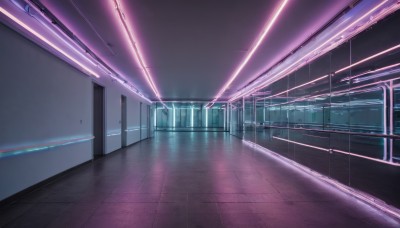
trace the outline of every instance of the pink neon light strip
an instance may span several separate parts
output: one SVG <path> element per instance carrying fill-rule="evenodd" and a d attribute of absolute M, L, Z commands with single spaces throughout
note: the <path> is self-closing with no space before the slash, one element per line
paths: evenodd
<path fill-rule="evenodd" d="M 36 17 L 36 15 L 30 15 L 34 18 L 43 26 L 55 36 L 71 49 L 76 53 L 89 62 L 94 66 L 97 66 L 98 64 L 94 62 L 94 61 L 87 57 L 87 55 L 83 54 L 81 50 L 80 52 L 75 46 L 71 45 L 72 44 L 65 39 L 71 39 L 68 37 L 63 33 L 62 34 L 63 37 L 62 37 L 47 24 L 43 21 Z M 41 10 L 35 5 L 28 3 L 29 6 L 33 8 L 39 12 L 41 12 Z M 47 20 L 50 24 L 52 22 L 48 20 Z"/>
<path fill-rule="evenodd" d="M 142 69 L 147 82 L 155 94 L 160 100 L 161 102 L 161 97 L 156 86 L 155 85 L 149 72 L 146 66 L 148 64 L 146 64 L 137 44 L 135 41 L 133 34 L 134 34 L 130 28 L 132 26 L 128 26 L 124 13 L 122 12 L 121 5 L 118 0 L 113 0 L 114 3 L 116 7 L 121 25 L 124 30 L 128 40 L 130 44 L 131 49 L 135 59 L 139 65 Z"/>
<path fill-rule="evenodd" d="M 40 34 L 34 30 L 14 16 L 4 9 L 5 8 L 0 7 L 0 12 L 2 13 L 23 28 L 38 38 L 57 51 L 82 68 L 88 73 L 98 78 L 100 77 L 99 75 L 84 65 L 67 53 L 57 46 Z"/>
<path fill-rule="evenodd" d="M 333 149 L 331 150 L 339 153 L 340 153 L 357 157 L 382 163 L 389 165 L 396 166 L 400 167 L 400 164 L 398 163 L 394 163 L 386 161 L 380 159 L 372 158 L 370 157 L 357 154 L 339 150 L 335 149 Z M 273 138 L 284 141 L 299 145 L 316 149 L 329 152 L 330 150 L 325 148 L 318 147 L 307 144 L 300 143 L 295 141 L 284 139 L 279 137 L 273 136 Z"/>
<path fill-rule="evenodd" d="M 258 38 L 256 43 L 251 50 L 244 60 L 239 66 L 231 77 L 228 81 L 218 93 L 214 99 L 209 103 L 205 106 L 207 107 L 213 105 L 219 98 L 223 93 L 235 79 L 239 74 L 254 54 L 270 30 L 280 14 L 288 2 L 288 0 L 284 0 L 279 7 L 277 11 L 274 15 L 270 22 L 268 23 L 260 37 Z"/>
<path fill-rule="evenodd" d="M 400 48 L 400 44 L 395 46 L 394 46 L 385 50 L 370 56 L 355 63 L 338 70 L 339 71 L 334 72 L 334 74 L 336 74 L 355 66 L 356 66 L 369 60 L 373 59 L 389 52 L 397 49 Z M 326 75 L 311 81 L 298 86 L 292 88 L 269 97 L 264 98 L 266 99 L 271 98 L 282 94 L 293 90 L 309 84 L 313 83 L 329 76 L 330 75 Z M 371 71 L 370 71 L 366 73 L 371 73 L 384 70 L 393 67 L 400 65 L 400 63 L 396 63 L 398 64 L 395 64 L 384 67 Z M 345 80 L 347 80 L 353 79 L 361 76 L 364 74 L 360 74 L 348 78 Z M 231 101 L 237 98 L 235 98 L 228 100 Z"/>
<path fill-rule="evenodd" d="M 392 68 L 398 66 L 400 66 L 400 63 L 396 63 L 398 64 L 395 64 L 387 66 L 374 70 L 370 70 L 366 72 L 353 76 L 342 79 L 341 81 L 346 81 L 362 76 L 366 74 L 369 74 L 381 71 Z"/>
<path fill-rule="evenodd" d="M 283 70 L 281 71 L 282 73 L 277 75 L 282 75 L 286 74 L 287 70 L 294 66 L 309 56 L 322 47 L 330 42 L 335 39 L 348 29 L 366 17 L 384 4 L 389 0 L 384 0 L 379 4 L 369 11 L 355 21 L 349 25 L 347 26 L 339 32 L 338 32 L 336 36 L 334 36 L 327 40 L 312 51 L 311 51 L 299 59 Z M 237 99 L 238 97 L 245 96 L 257 89 L 250 89 L 250 90 L 242 94 L 239 92 L 230 99 L 229 100 L 230 102 Z M 269 79 L 271 80 L 268 80 L 259 87 L 264 86 L 270 81 L 273 79 Z M 275 76 L 274 78 L 275 78 L 279 76 Z"/>
<path fill-rule="evenodd" d="M 278 96 L 280 95 L 291 91 L 302 87 L 316 82 L 328 77 L 330 75 L 326 75 L 322 76 L 318 78 L 303 84 L 297 86 L 290 89 L 286 90 L 274 95 L 264 98 L 262 99 L 267 99 Z"/>
<path fill-rule="evenodd" d="M 380 56 L 396 49 L 400 48 L 400 44 L 395 46 L 394 46 L 390 48 L 375 54 L 359 61 L 355 63 L 341 69 L 340 69 L 334 73 L 336 74 L 342 72 L 354 66 L 356 66 L 367 61 Z"/>
<path fill-rule="evenodd" d="M 353 92 L 349 90 L 353 90 L 374 85 L 380 84 L 385 82 L 389 82 L 397 79 L 400 78 L 400 77 L 397 77 L 397 78 L 381 81 L 376 82 L 363 85 L 359 86 L 344 90 L 338 91 L 331 93 L 315 95 L 316 96 L 303 97 L 290 101 L 282 103 L 275 104 L 264 106 L 266 107 L 270 107 L 288 104 L 306 100 L 329 95 L 339 95 L 350 92 Z M 353 91 L 356 92 L 360 92 L 358 91 Z"/>
<path fill-rule="evenodd" d="M 244 144 L 246 144 L 251 147 L 275 159 L 280 162 L 289 166 L 290 167 L 297 168 L 297 171 L 305 173 L 321 181 L 331 185 L 331 186 L 335 187 L 339 190 L 353 196 L 369 205 L 373 206 L 386 213 L 397 218 L 400 218 L 400 211 L 396 208 L 389 206 L 384 203 L 380 203 L 381 201 L 369 196 L 362 192 L 340 183 L 324 175 L 314 171 L 309 168 L 304 166 L 277 153 L 267 149 L 259 145 L 249 141 L 243 140 Z"/>

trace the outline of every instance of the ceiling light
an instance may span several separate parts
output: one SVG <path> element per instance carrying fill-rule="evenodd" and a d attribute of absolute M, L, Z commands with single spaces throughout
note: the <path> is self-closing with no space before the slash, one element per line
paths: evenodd
<path fill-rule="evenodd" d="M 78 60 L 72 57 L 72 54 L 78 54 L 82 58 L 108 75 L 113 79 L 122 85 L 130 91 L 134 93 L 150 103 L 153 102 L 146 97 L 131 85 L 126 82 L 113 73 L 104 65 L 97 60 L 97 57 L 91 57 L 94 59 L 89 58 L 90 56 L 77 49 L 79 46 L 84 52 L 85 50 L 79 43 L 71 43 L 70 38 L 63 33 L 63 30 L 57 30 L 56 32 L 57 26 L 51 26 L 51 20 L 45 15 L 41 15 L 41 10 L 36 5 L 32 5 L 24 1 L 15 1 L 13 0 L 12 3 L 21 10 L 25 12 L 32 17 L 37 21 L 48 31 L 55 37 L 57 41 L 63 42 L 68 48 L 71 54 L 69 54 L 64 50 L 54 44 L 50 40 L 31 28 L 4 8 L 1 8 L 0 11 L 9 18 L 16 23 L 53 48 L 73 62 L 85 70 L 83 71 L 98 78 L 101 77 L 96 73 L 91 70 L 83 64 Z"/>
<path fill-rule="evenodd" d="M 119 24 L 123 30 L 132 52 L 134 58 L 137 63 L 142 70 L 146 80 L 149 85 L 159 100 L 161 101 L 161 97 L 148 69 L 140 50 L 139 46 L 138 45 L 137 39 L 135 39 L 134 34 L 128 21 L 126 18 L 126 14 L 123 12 L 121 3 L 117 0 L 111 0 L 114 2 L 118 17 L 120 23 Z"/>
<path fill-rule="evenodd" d="M 233 95 L 229 100 L 229 103 L 241 97 L 246 96 L 259 89 L 263 88 L 268 85 L 272 83 L 280 78 L 285 76 L 291 73 L 300 67 L 312 60 L 311 57 L 315 58 L 318 56 L 312 56 L 312 54 L 318 51 L 321 54 L 325 53 L 335 47 L 346 40 L 340 38 L 337 42 L 339 43 L 333 42 L 336 38 L 344 36 L 345 32 L 350 32 L 345 37 L 349 37 L 358 32 L 360 28 L 366 25 L 370 26 L 369 25 L 385 16 L 387 12 L 391 12 L 395 9 L 399 7 L 399 5 L 393 4 L 387 7 L 383 10 L 378 11 L 378 9 L 382 9 L 383 5 L 389 2 L 388 0 L 385 0 L 374 6 L 365 13 L 364 13 L 354 21 L 347 25 L 342 29 L 341 28 L 339 32 L 335 32 L 335 35 L 330 38 L 326 40 L 323 40 L 322 44 L 317 44 L 317 47 L 308 52 L 304 54 L 298 59 L 288 66 L 281 70 L 276 74 L 270 77 L 266 80 L 264 82 L 257 80 L 252 83 L 252 85 L 242 89 Z M 357 27 L 357 24 L 361 21 L 369 16 L 375 12 L 380 13 L 374 17 L 374 21 L 369 21 L 361 26 Z M 260 78 L 261 79 L 269 74 L 273 74 L 271 70 Z M 355 27 L 358 29 L 350 30 Z M 336 29 L 334 27 L 332 30 Z"/>
<path fill-rule="evenodd" d="M 207 104 L 206 103 L 206 107 L 209 107 L 213 105 L 220 97 L 231 84 L 239 74 L 254 54 L 270 30 L 280 14 L 288 2 L 288 0 L 283 0 L 281 4 L 276 12 L 272 18 L 267 24 L 262 33 L 258 38 L 257 41 L 241 64 L 240 64 L 231 77 L 225 84 L 212 101 Z"/>
<path fill-rule="evenodd" d="M 0 7 L 0 12 L 17 24 L 22 27 L 36 37 L 58 52 L 83 69 L 86 73 L 95 77 L 99 78 L 100 76 L 96 73 L 81 63 L 76 59 L 67 53 L 49 40 L 31 28 L 6 10 L 4 8 Z"/>

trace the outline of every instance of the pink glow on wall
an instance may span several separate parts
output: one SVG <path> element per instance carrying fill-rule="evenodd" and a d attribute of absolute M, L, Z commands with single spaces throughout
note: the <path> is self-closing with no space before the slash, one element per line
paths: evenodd
<path fill-rule="evenodd" d="M 278 9 L 272 18 L 266 25 L 264 28 L 264 30 L 261 35 L 257 38 L 257 41 L 243 61 L 238 67 L 230 78 L 224 85 L 212 101 L 207 104 L 206 103 L 206 107 L 211 107 L 220 97 L 231 84 L 243 69 L 252 57 L 265 38 L 268 33 L 271 29 L 278 17 L 281 13 L 288 2 L 288 0 L 283 0 Z"/>
<path fill-rule="evenodd" d="M 55 50 L 60 53 L 64 56 L 83 69 L 87 73 L 97 78 L 101 77 L 96 73 L 81 63 L 76 59 L 66 52 L 53 43 L 45 37 L 40 34 L 31 28 L 23 22 L 14 16 L 6 10 L 4 8 L 0 7 L 0 12 L 6 16 L 14 22 L 39 39 Z"/>
<path fill-rule="evenodd" d="M 133 56 L 137 64 L 138 64 L 142 71 L 144 75 L 147 82 L 155 94 L 160 100 L 161 102 L 161 96 L 154 82 L 143 57 L 143 55 L 138 45 L 137 39 L 135 39 L 134 33 L 132 29 L 134 27 L 133 26 L 129 24 L 129 20 L 127 20 L 126 14 L 123 12 L 121 3 L 117 0 L 112 0 L 112 1 L 115 5 L 115 9 L 117 13 L 119 24 L 118 24 L 124 32 L 125 37 L 129 44 L 130 49 Z"/>

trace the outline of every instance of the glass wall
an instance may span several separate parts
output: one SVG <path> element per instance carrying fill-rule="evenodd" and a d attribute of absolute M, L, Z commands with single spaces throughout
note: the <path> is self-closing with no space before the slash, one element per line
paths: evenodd
<path fill-rule="evenodd" d="M 155 112 L 155 129 L 159 131 L 227 131 L 227 104 L 223 103 L 217 103 L 207 110 L 205 107 L 206 103 L 198 102 L 165 102 L 164 104 L 160 103 L 156 103 L 154 106 Z"/>
<path fill-rule="evenodd" d="M 339 46 L 257 92 L 232 103 L 232 114 L 231 133 L 245 140 L 251 141 L 345 184 L 373 195 L 396 207 L 400 207 L 400 28 L 400 12 L 396 12 Z"/>

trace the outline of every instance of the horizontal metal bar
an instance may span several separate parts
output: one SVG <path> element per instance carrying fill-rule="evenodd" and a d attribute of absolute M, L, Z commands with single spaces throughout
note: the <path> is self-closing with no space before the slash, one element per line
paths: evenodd
<path fill-rule="evenodd" d="M 350 135 L 366 136 L 373 137 L 380 137 L 396 139 L 400 139 L 400 135 L 396 135 L 378 134 L 365 133 L 357 132 L 347 132 L 343 131 L 327 130 L 316 129 L 302 128 L 283 127 L 273 126 L 262 126 L 265 128 L 285 129 L 293 130 L 306 131 L 318 132 L 329 133 L 341 134 Z"/>
<path fill-rule="evenodd" d="M 0 149 L 0 158 L 18 154 L 21 154 L 33 152 L 49 149 L 56 147 L 62 146 L 79 143 L 89 141 L 94 139 L 96 137 L 92 136 L 88 136 L 88 137 L 75 138 L 73 139 L 57 141 L 53 141 L 39 144 L 35 144 L 22 147 L 9 148 L 5 149 Z"/>

